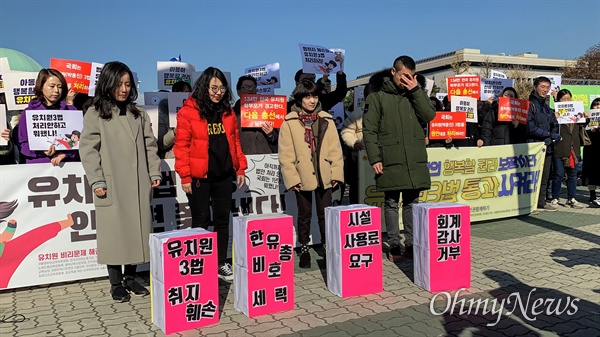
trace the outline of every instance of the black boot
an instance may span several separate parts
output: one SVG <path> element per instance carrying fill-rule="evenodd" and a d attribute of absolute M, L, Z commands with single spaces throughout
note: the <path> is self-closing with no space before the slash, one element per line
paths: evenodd
<path fill-rule="evenodd" d="M 301 248 L 301 252 L 299 264 L 299 268 L 310 268 L 311 266 L 311 257 L 309 251 L 309 247 L 306 245 L 302 245 Z"/>
<path fill-rule="evenodd" d="M 596 192 L 597 191 L 593 190 L 588 191 L 590 192 L 590 197 L 589 202 L 594 202 L 597 198 Z"/>
<path fill-rule="evenodd" d="M 120 302 L 126 302 L 130 300 L 130 296 L 129 293 L 122 284 L 122 280 L 123 276 L 122 271 L 122 265 L 107 265 L 109 280 L 111 284 L 110 292 L 112 296 L 113 300 Z"/>
<path fill-rule="evenodd" d="M 124 272 L 123 285 L 125 289 L 139 296 L 146 296 L 151 293 L 144 287 L 138 283 L 135 279 L 136 265 L 124 265 Z"/>

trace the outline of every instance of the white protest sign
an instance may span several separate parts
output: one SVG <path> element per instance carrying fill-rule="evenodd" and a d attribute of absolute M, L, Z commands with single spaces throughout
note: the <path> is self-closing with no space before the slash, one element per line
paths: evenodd
<path fill-rule="evenodd" d="M 551 87 L 549 92 L 548 93 L 549 96 L 553 90 L 557 92 L 559 91 L 561 86 L 562 78 L 560 75 L 548 75 L 544 77 L 547 77 L 551 82 Z"/>
<path fill-rule="evenodd" d="M 11 71 L 10 68 L 8 61 L 8 59 L 9 58 L 3 57 L 1 58 L 0 59 L 0 93 L 3 93 L 5 89 L 4 86 L 3 74 L 7 73 Z"/>
<path fill-rule="evenodd" d="M 244 73 L 255 78 L 259 87 L 272 85 L 275 88 L 281 88 L 280 79 L 280 65 L 277 61 L 277 63 L 267 64 L 250 67 L 245 69 Z"/>
<path fill-rule="evenodd" d="M 79 146 L 80 135 L 83 128 L 83 112 L 78 110 L 77 111 L 69 110 L 27 110 L 26 117 L 28 140 L 30 149 L 36 151 L 46 151 L 52 145 L 56 146 L 56 150 L 77 150 Z"/>
<path fill-rule="evenodd" d="M 26 109 L 30 101 L 36 97 L 34 92 L 35 82 L 39 72 L 11 72 L 3 74 L 3 76 L 7 108 L 9 110 L 22 110 Z"/>
<path fill-rule="evenodd" d="M 319 74 L 323 74 L 327 75 L 336 73 L 337 71 L 344 70 L 340 63 L 340 58 L 343 62 L 345 55 L 345 50 L 341 49 L 333 49 L 315 45 L 299 44 L 300 53 L 302 61 L 302 69 L 304 73 Z"/>
<path fill-rule="evenodd" d="M 568 102 L 555 102 L 555 111 L 559 114 L 558 119 L 559 124 L 581 123 L 585 123 L 586 121 L 584 114 L 584 109 L 583 102 L 579 101 L 570 101 Z"/>
<path fill-rule="evenodd" d="M 358 108 L 359 109 L 363 110 L 364 108 L 365 101 L 364 92 L 365 86 L 359 86 L 354 88 L 354 110 L 355 112 Z"/>
<path fill-rule="evenodd" d="M 481 81 L 481 87 L 480 96 L 482 101 L 485 101 L 491 97 L 495 100 L 497 100 L 500 94 L 504 88 L 509 87 L 514 87 L 514 79 L 502 79 L 494 78 L 490 79 L 482 78 Z"/>
<path fill-rule="evenodd" d="M 144 92 L 144 104 L 147 105 L 151 105 L 158 106 L 160 102 L 160 101 L 164 100 L 168 98 L 168 92 Z"/>
<path fill-rule="evenodd" d="M 275 94 L 273 85 L 267 85 L 269 86 L 265 86 L 257 87 L 257 94 L 264 95 L 273 95 Z"/>
<path fill-rule="evenodd" d="M 447 93 L 436 93 L 436 98 L 441 102 L 443 101 L 444 97 L 448 96 L 447 95 Z"/>
<path fill-rule="evenodd" d="M 195 70 L 195 66 L 192 64 L 182 62 L 162 61 L 157 61 L 158 83 L 158 90 L 171 90 L 173 84 L 180 81 L 184 81 L 192 84 L 192 74 Z"/>
<path fill-rule="evenodd" d="M 177 113 L 181 108 L 190 95 L 190 93 L 184 92 L 176 92 L 174 93 L 167 93 L 168 104 L 169 120 L 169 126 L 172 128 L 176 127 L 177 123 Z"/>
<path fill-rule="evenodd" d="M 159 116 L 158 105 L 143 105 L 142 107 L 148 114 L 150 118 L 151 127 L 154 135 L 154 137 L 158 139 L 158 130 L 159 124 L 158 119 Z"/>
<path fill-rule="evenodd" d="M 4 104 L 0 104 L 0 131 L 1 131 L 8 127 L 7 120 L 6 108 Z M 9 142 L 5 139 L 1 137 L 0 138 L 0 146 L 9 144 L 7 143 Z"/>
<path fill-rule="evenodd" d="M 505 73 L 493 70 L 491 70 L 491 78 L 494 79 L 508 79 L 508 77 Z"/>
<path fill-rule="evenodd" d="M 345 117 L 345 112 L 343 102 L 340 102 L 332 107 L 328 112 L 328 113 L 332 115 L 337 129 L 341 129 L 342 128 Z"/>
<path fill-rule="evenodd" d="M 89 91 L 88 95 L 93 97 L 95 94 L 96 87 L 99 76 L 104 65 L 104 64 L 93 62 L 91 64 L 90 82 L 89 85 Z"/>
<path fill-rule="evenodd" d="M 432 92 L 435 81 L 431 79 L 427 78 L 425 78 L 426 83 L 425 84 L 425 88 L 423 88 L 427 94 L 427 96 L 431 96 L 431 92 Z"/>
<path fill-rule="evenodd" d="M 586 125 L 586 130 L 590 130 L 594 129 L 598 130 L 600 126 L 600 109 L 592 109 L 590 110 L 589 111 L 590 115 L 589 116 L 589 122 L 587 126 Z"/>
<path fill-rule="evenodd" d="M 463 96 L 453 96 L 451 102 L 451 112 L 466 112 L 467 116 L 466 121 L 472 123 L 478 123 L 477 106 L 477 101 L 475 98 Z"/>

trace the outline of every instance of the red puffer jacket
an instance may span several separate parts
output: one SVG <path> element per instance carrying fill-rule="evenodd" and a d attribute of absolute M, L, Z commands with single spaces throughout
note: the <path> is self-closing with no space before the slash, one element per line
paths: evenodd
<path fill-rule="evenodd" d="M 182 184 L 189 183 L 195 178 L 206 178 L 208 170 L 208 158 L 209 140 L 207 119 L 201 118 L 194 98 L 190 97 L 186 101 L 181 109 L 177 112 L 177 125 L 174 145 L 175 165 L 175 169 L 181 179 Z M 232 110 L 222 116 L 222 120 L 229 146 L 234 168 L 237 175 L 244 175 L 244 172 L 247 168 L 247 160 L 241 148 L 239 131 L 235 114 Z"/>

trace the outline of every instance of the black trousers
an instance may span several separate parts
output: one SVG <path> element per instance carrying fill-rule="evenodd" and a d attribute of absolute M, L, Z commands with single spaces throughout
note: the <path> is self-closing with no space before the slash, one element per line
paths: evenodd
<path fill-rule="evenodd" d="M 123 276 L 127 276 L 134 277 L 136 271 L 137 265 L 125 265 L 123 273 L 123 265 L 107 265 L 108 273 L 109 277 L 109 281 L 112 286 L 116 286 L 121 285 L 123 280 Z"/>
<path fill-rule="evenodd" d="M 550 176 L 552 165 L 552 154 L 548 154 L 547 151 L 544 160 L 544 165 L 542 173 L 542 178 L 540 186 L 539 196 L 538 199 L 537 208 L 543 208 L 546 203 L 546 198 L 547 188 L 549 185 Z"/>
<path fill-rule="evenodd" d="M 227 252 L 229 240 L 229 225 L 231 202 L 233 191 L 233 184 L 230 176 L 222 180 L 199 179 L 193 178 L 192 183 L 192 192 L 190 200 L 190 204 L 192 216 L 192 228 L 202 228 L 206 229 L 212 224 L 217 235 L 217 248 L 219 265 L 225 264 L 227 257 Z M 212 222 L 211 219 L 211 205 L 212 207 Z"/>
<path fill-rule="evenodd" d="M 298 241 L 304 245 L 308 244 L 310 240 L 310 230 L 312 214 L 312 207 L 313 191 L 302 191 L 298 192 L 295 192 L 296 196 L 298 212 L 297 224 L 298 236 Z M 332 205 L 332 188 L 324 189 L 319 187 L 314 191 L 316 202 L 316 207 L 320 236 L 321 234 L 321 242 L 326 244 L 325 237 L 325 219 L 324 208 Z"/>

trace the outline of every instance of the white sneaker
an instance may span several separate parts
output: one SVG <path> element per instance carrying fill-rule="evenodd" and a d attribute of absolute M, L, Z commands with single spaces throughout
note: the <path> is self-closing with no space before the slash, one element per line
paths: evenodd
<path fill-rule="evenodd" d="M 591 202 L 594 204 L 598 206 L 600 206 L 600 198 L 598 198 L 593 201 Z"/>
<path fill-rule="evenodd" d="M 559 204 L 559 200 L 557 199 L 553 199 L 550 203 L 552 206 L 557 207 Z"/>
<path fill-rule="evenodd" d="M 233 279 L 233 273 L 231 265 L 232 264 L 226 263 L 220 267 L 218 271 L 218 277 L 223 280 L 228 281 L 232 281 Z"/>
<path fill-rule="evenodd" d="M 566 202 L 566 206 L 577 209 L 582 209 L 583 207 L 583 205 L 573 198 L 571 198 Z"/>

